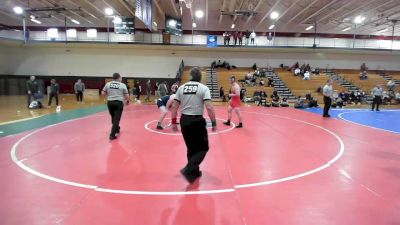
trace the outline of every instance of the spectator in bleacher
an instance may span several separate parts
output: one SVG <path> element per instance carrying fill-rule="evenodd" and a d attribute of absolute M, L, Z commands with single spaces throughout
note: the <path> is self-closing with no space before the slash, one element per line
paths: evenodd
<path fill-rule="evenodd" d="M 360 66 L 360 71 L 362 72 L 366 71 L 365 72 L 369 69 L 368 68 L 365 63 L 361 63 L 363 64 Z"/>
<path fill-rule="evenodd" d="M 272 107 L 279 107 L 280 105 L 280 98 L 277 92 L 278 91 L 274 91 L 272 95 L 271 96 L 272 101 L 271 103 Z"/>
<path fill-rule="evenodd" d="M 300 68 L 300 74 L 304 74 L 305 70 L 304 72 L 306 66 L 304 63 Z"/>
<path fill-rule="evenodd" d="M 227 32 L 224 32 L 223 36 L 224 40 L 224 45 L 229 45 L 230 39 L 231 36 L 229 32 L 225 31 Z"/>
<path fill-rule="evenodd" d="M 261 78 L 259 82 L 260 87 L 261 86 L 264 86 L 265 85 L 265 81 Z"/>
<path fill-rule="evenodd" d="M 343 100 L 338 96 L 336 96 L 333 101 L 332 103 L 332 107 L 335 108 L 337 107 L 342 108 L 344 104 L 343 105 Z"/>
<path fill-rule="evenodd" d="M 254 91 L 253 99 L 256 105 L 259 106 L 260 104 L 260 98 L 261 100 L 260 92 L 257 88 L 255 92 Z"/>
<path fill-rule="evenodd" d="M 394 91 L 396 85 L 394 81 L 393 80 L 389 80 L 387 84 L 387 86 L 388 90 L 393 91 Z"/>
<path fill-rule="evenodd" d="M 296 68 L 294 71 L 294 75 L 297 76 L 301 74 L 301 69 L 300 68 Z"/>
<path fill-rule="evenodd" d="M 398 92 L 395 94 L 395 98 L 397 102 L 397 104 L 400 104 L 400 92 Z"/>
<path fill-rule="evenodd" d="M 287 98 L 283 97 L 281 102 L 280 105 L 282 107 L 288 107 L 289 105 Z"/>
<path fill-rule="evenodd" d="M 221 60 L 218 60 L 217 64 L 216 62 L 216 68 L 223 68 L 224 66 L 223 67 L 223 62 Z"/>
<path fill-rule="evenodd" d="M 361 73 L 360 71 L 360 80 L 364 80 L 368 79 L 368 75 L 366 71 L 362 71 Z"/>
<path fill-rule="evenodd" d="M 238 32 L 238 35 L 239 45 L 243 45 L 243 33 L 242 32 Z"/>
<path fill-rule="evenodd" d="M 305 99 L 308 101 L 312 100 L 311 90 L 310 92 L 309 90 L 305 96 Z"/>
<path fill-rule="evenodd" d="M 245 101 L 245 97 L 247 90 L 246 91 L 245 87 L 242 87 L 240 91 L 240 97 L 241 101 Z"/>
<path fill-rule="evenodd" d="M 237 44 L 238 36 L 238 32 L 233 32 L 233 36 L 232 34 L 233 37 L 235 47 Z"/>
<path fill-rule="evenodd" d="M 383 91 L 382 96 L 382 100 L 383 104 L 386 104 L 384 105 L 390 104 L 391 99 L 389 93 L 387 91 Z"/>
<path fill-rule="evenodd" d="M 316 75 L 319 75 L 320 73 L 320 69 L 318 68 L 314 68 L 316 69 L 312 69 L 312 73 Z"/>
<path fill-rule="evenodd" d="M 289 68 L 288 71 L 294 72 L 295 69 L 299 68 L 299 63 L 297 62 Z"/>
<path fill-rule="evenodd" d="M 383 90 L 380 84 L 376 84 L 378 85 L 374 88 L 373 89 L 371 93 L 374 98 L 372 104 L 372 112 L 375 108 L 376 105 L 376 111 L 380 111 L 379 108 L 379 107 L 382 102 L 382 98 Z"/>
<path fill-rule="evenodd" d="M 319 86 L 316 91 L 318 93 L 322 93 L 322 88 L 323 87 Z"/>
<path fill-rule="evenodd" d="M 268 78 L 268 82 L 267 86 L 270 87 L 274 87 L 274 82 L 272 77 L 270 75 Z"/>
<path fill-rule="evenodd" d="M 307 70 L 304 74 L 303 80 L 310 80 L 310 72 L 308 71 Z"/>
<path fill-rule="evenodd" d="M 311 98 L 308 102 L 308 108 L 314 108 L 319 107 L 317 99 L 313 97 L 311 97 Z"/>
<path fill-rule="evenodd" d="M 224 89 L 221 85 L 219 92 L 220 98 L 221 98 L 223 102 L 226 102 L 226 98 L 224 90 Z"/>
<path fill-rule="evenodd" d="M 304 69 L 304 73 L 308 71 L 309 73 L 311 70 L 311 68 L 309 64 L 307 64 Z"/>
<path fill-rule="evenodd" d="M 211 68 L 214 69 L 216 68 L 216 64 L 217 66 L 215 59 L 211 64 Z"/>
<path fill-rule="evenodd" d="M 251 44 L 254 45 L 255 41 L 254 43 L 256 36 L 256 34 L 254 30 L 253 31 L 250 35 L 251 40 Z"/>
<path fill-rule="evenodd" d="M 82 83 L 81 79 L 77 79 L 79 80 L 74 84 L 74 90 L 76 97 L 78 105 L 80 102 L 82 105 L 83 101 L 83 94 L 85 90 L 85 86 L 83 82 Z"/>
<path fill-rule="evenodd" d="M 330 107 L 331 107 L 333 91 L 333 86 L 332 88 L 333 81 L 330 79 L 329 79 L 323 89 L 324 101 L 324 106 L 323 117 L 330 117 L 329 112 Z"/>
<path fill-rule="evenodd" d="M 302 96 L 298 96 L 294 105 L 294 108 L 301 109 L 303 109 L 305 107 L 304 104 L 304 100 L 300 97 Z"/>

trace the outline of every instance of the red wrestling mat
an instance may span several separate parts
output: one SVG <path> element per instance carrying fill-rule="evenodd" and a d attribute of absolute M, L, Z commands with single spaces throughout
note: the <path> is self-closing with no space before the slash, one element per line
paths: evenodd
<path fill-rule="evenodd" d="M 395 224 L 400 222 L 397 212 L 399 211 L 400 171 L 398 147 L 400 143 L 398 135 L 371 129 L 333 119 L 325 119 L 317 115 L 288 108 L 273 108 L 243 107 L 244 129 L 236 129 L 222 125 L 222 120 L 226 119 L 226 108 L 217 106 L 218 133 L 209 132 L 210 151 L 202 165 L 203 177 L 190 186 L 178 172 L 186 163 L 185 143 L 179 133 L 173 133 L 169 127 L 160 132 L 155 128 L 159 113 L 155 106 L 130 106 L 125 108 L 121 124 L 121 134 L 117 140 L 109 142 L 110 119 L 108 114 L 102 113 L 66 122 L 30 132 L 0 139 L 1 150 L 0 161 L 2 184 L 0 188 L 3 202 L 0 207 L 0 224 L 9 224 L 200 224 L 375 224 Z M 237 121 L 234 113 L 233 122 Z"/>

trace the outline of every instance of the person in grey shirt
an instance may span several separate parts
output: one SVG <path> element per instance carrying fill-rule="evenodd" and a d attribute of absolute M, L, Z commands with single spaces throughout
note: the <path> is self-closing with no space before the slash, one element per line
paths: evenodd
<path fill-rule="evenodd" d="M 59 85 L 56 81 L 55 79 L 51 79 L 51 83 L 50 87 L 49 98 L 48 107 L 50 107 L 52 102 L 52 99 L 55 98 L 56 100 L 56 106 L 60 105 L 59 104 L 59 97 L 58 99 L 59 93 Z"/>
<path fill-rule="evenodd" d="M 120 133 L 120 127 L 119 125 L 123 110 L 124 106 L 124 99 L 126 102 L 126 104 L 129 104 L 129 96 L 127 88 L 125 84 L 121 82 L 122 78 L 119 73 L 113 73 L 113 81 L 107 83 L 103 89 L 102 92 L 103 95 L 107 95 L 107 104 L 109 112 L 111 116 L 112 127 L 111 132 L 109 137 L 111 141 L 112 140 L 116 139 L 116 135 Z"/>
<path fill-rule="evenodd" d="M 190 74 L 191 80 L 178 88 L 171 111 L 172 124 L 172 128 L 174 131 L 178 131 L 177 124 L 177 112 L 179 107 L 181 107 L 181 112 L 180 125 L 185 143 L 187 147 L 187 165 L 181 170 L 181 174 L 185 177 L 188 182 L 192 183 L 199 177 L 202 175 L 199 166 L 204 159 L 209 149 L 208 136 L 206 125 L 206 121 L 203 117 L 204 107 L 206 108 L 212 124 L 213 131 L 216 131 L 216 120 L 215 111 L 212 104 L 210 91 L 208 87 L 200 83 L 201 79 L 201 70 L 197 67 L 191 69 Z"/>
<path fill-rule="evenodd" d="M 381 85 L 379 84 L 378 83 L 376 87 L 372 89 L 372 93 L 371 93 L 373 96 L 372 109 L 371 108 L 372 112 L 375 108 L 375 104 L 376 106 L 376 111 L 380 111 L 379 108 L 379 107 L 382 102 L 382 97 L 383 89 Z"/>
<path fill-rule="evenodd" d="M 161 98 L 162 97 L 168 94 L 168 89 L 166 83 L 167 82 L 162 82 L 159 86 L 159 90 Z"/>
<path fill-rule="evenodd" d="M 145 101 L 150 102 L 151 90 L 151 82 L 149 78 L 148 81 L 146 83 L 146 96 L 147 94 Z"/>
<path fill-rule="evenodd" d="M 333 92 L 333 85 L 332 87 L 333 81 L 330 79 L 329 79 L 326 84 L 323 88 L 323 98 L 324 104 L 323 117 L 330 117 L 329 112 L 330 107 L 331 107 Z"/>
<path fill-rule="evenodd" d="M 78 105 L 80 102 L 82 105 L 83 101 L 83 94 L 85 90 L 85 84 L 80 80 L 82 79 L 78 79 L 78 80 L 74 85 L 74 91 L 76 95 Z"/>
<path fill-rule="evenodd" d="M 28 108 L 31 102 L 34 98 L 35 94 L 40 93 L 38 83 L 36 80 L 35 76 L 31 76 L 30 78 L 31 79 L 26 82 L 26 86 L 28 97 Z"/>

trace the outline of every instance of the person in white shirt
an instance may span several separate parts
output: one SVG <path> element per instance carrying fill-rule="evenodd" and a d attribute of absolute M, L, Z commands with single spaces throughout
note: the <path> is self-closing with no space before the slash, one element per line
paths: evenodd
<path fill-rule="evenodd" d="M 255 45 L 254 44 L 254 42 L 256 35 L 255 31 L 253 29 L 253 31 L 250 36 L 251 40 L 251 44 Z"/>
<path fill-rule="evenodd" d="M 393 80 L 389 80 L 387 84 L 387 87 L 389 91 L 393 91 L 394 90 L 396 85 L 394 81 Z"/>
<path fill-rule="evenodd" d="M 333 93 L 333 85 L 332 87 L 333 81 L 330 79 L 329 79 L 323 89 L 323 94 L 324 96 L 323 101 L 324 99 L 324 104 L 323 117 L 330 117 L 329 112 L 329 110 L 331 106 Z"/>
<path fill-rule="evenodd" d="M 294 75 L 296 76 L 300 74 L 301 70 L 300 68 L 296 68 L 294 71 Z"/>
<path fill-rule="evenodd" d="M 310 80 L 310 73 L 311 72 L 307 71 L 304 73 L 304 77 L 303 80 Z"/>

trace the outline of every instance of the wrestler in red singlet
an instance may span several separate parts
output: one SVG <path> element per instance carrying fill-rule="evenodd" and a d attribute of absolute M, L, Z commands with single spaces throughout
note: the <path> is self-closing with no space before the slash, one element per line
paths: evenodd
<path fill-rule="evenodd" d="M 231 98 L 229 102 L 228 111 L 228 119 L 224 124 L 229 126 L 231 123 L 232 114 L 232 110 L 236 110 L 235 111 L 239 119 L 239 124 L 235 127 L 238 128 L 242 128 L 243 126 L 242 122 L 242 118 L 240 110 L 241 101 L 240 96 L 240 87 L 238 83 L 237 84 L 236 79 L 233 75 L 230 79 L 230 82 L 232 86 L 231 88 L 231 92 L 229 95 Z"/>

